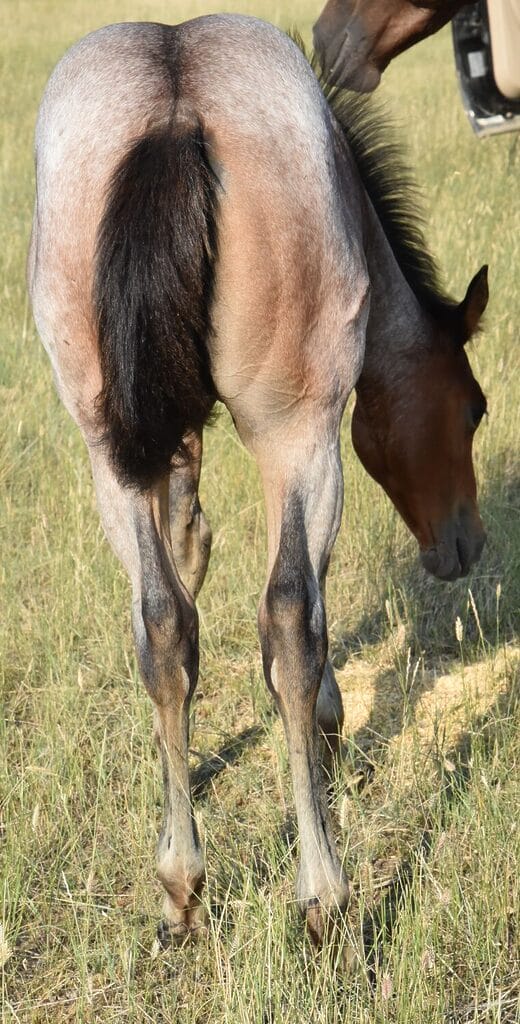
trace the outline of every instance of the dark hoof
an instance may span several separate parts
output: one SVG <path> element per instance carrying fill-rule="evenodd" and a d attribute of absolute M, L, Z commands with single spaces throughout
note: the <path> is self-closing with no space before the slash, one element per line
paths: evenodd
<path fill-rule="evenodd" d="M 157 939 L 161 948 L 163 949 L 167 948 L 170 942 L 170 938 L 169 927 L 165 921 L 161 921 L 157 928 Z"/>
<path fill-rule="evenodd" d="M 191 926 L 183 922 L 172 924 L 163 919 L 159 924 L 157 930 L 157 938 L 160 946 L 163 950 L 175 946 L 181 946 L 189 942 L 197 941 L 204 937 L 207 933 L 207 927 L 203 924 L 192 924 Z"/>

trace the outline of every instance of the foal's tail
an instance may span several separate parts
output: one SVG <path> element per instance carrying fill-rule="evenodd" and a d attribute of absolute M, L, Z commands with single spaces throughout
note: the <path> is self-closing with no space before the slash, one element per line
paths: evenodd
<path fill-rule="evenodd" d="M 178 135 L 168 130 L 150 134 L 136 142 L 122 160 L 112 178 L 98 235 L 93 302 L 97 314 L 103 387 L 98 399 L 100 418 L 115 470 L 123 483 L 145 489 L 168 471 L 174 454 L 182 451 L 183 437 L 188 430 L 202 428 L 216 400 L 211 378 L 207 341 L 211 327 L 209 314 L 216 247 L 217 180 L 208 162 L 200 129 L 193 129 Z"/>

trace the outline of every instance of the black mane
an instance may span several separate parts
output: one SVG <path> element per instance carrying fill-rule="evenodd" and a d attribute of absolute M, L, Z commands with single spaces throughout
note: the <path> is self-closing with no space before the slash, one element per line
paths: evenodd
<path fill-rule="evenodd" d="M 436 262 L 428 250 L 424 234 L 425 220 L 420 201 L 421 193 L 403 156 L 402 149 L 396 140 L 396 129 L 382 105 L 370 96 L 362 96 L 344 89 L 330 86 L 314 54 L 309 58 L 298 34 L 291 36 L 309 61 L 317 77 L 329 107 L 340 129 L 340 135 L 352 153 L 363 184 L 376 213 L 402 273 L 423 308 L 442 321 L 456 305 L 442 287 Z"/>

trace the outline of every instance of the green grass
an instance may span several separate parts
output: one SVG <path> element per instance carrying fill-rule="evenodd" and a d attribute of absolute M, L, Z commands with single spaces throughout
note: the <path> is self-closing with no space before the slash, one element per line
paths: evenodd
<path fill-rule="evenodd" d="M 128 18 L 175 20 L 218 7 L 155 3 L 6 2 L 3 8 L 1 102 L 4 120 L 0 154 L 0 359 L 2 614 L 0 621 L 2 717 L 0 770 L 2 887 L 0 954 L 3 1022 L 123 1021 L 186 1024 L 382 1022 L 512 1022 L 520 1019 L 519 866 L 520 775 L 518 621 L 520 590 L 518 322 L 520 134 L 476 142 L 462 116 L 446 32 L 404 56 L 387 73 L 382 91 L 403 125 L 402 136 L 425 190 L 430 240 L 455 294 L 461 297 L 472 274 L 486 260 L 490 265 L 491 299 L 485 332 L 472 346 L 470 359 L 489 399 L 490 416 L 477 435 L 476 454 L 482 509 L 489 535 L 485 556 L 469 580 L 444 587 L 423 575 L 416 564 L 415 546 L 389 504 L 354 460 L 345 426 L 346 515 L 330 573 L 329 616 L 332 648 L 346 707 L 345 758 L 338 770 L 334 798 L 338 835 L 353 882 L 352 904 L 338 948 L 315 955 L 305 941 L 293 901 L 295 858 L 294 821 L 285 744 L 261 677 L 254 618 L 265 566 L 265 530 L 257 474 L 223 414 L 207 437 L 201 496 L 214 528 L 211 568 L 200 601 L 202 658 L 199 694 L 193 709 L 193 771 L 198 784 L 196 813 L 206 850 L 211 927 L 207 944 L 158 954 L 154 942 L 160 894 L 152 867 L 161 800 L 159 772 L 151 742 L 151 708 L 138 678 L 130 640 L 128 584 L 100 532 L 83 444 L 52 391 L 51 375 L 28 312 L 23 275 L 33 193 L 32 130 L 46 76 L 67 45 L 97 24 Z M 231 5 L 308 32 L 317 7 L 254 5 Z M 211 774 L 212 756 L 222 750 L 228 767 Z M 454 633 L 457 616 L 464 627 L 460 642 Z"/>

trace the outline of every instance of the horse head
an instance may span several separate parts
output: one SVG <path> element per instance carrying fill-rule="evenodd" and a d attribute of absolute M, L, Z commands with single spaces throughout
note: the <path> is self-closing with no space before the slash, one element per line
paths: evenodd
<path fill-rule="evenodd" d="M 415 346 L 399 360 L 392 378 L 378 385 L 372 377 L 368 387 L 361 374 L 352 423 L 352 434 L 355 450 L 367 470 L 385 490 L 419 543 L 422 563 L 426 570 L 441 579 L 452 580 L 465 575 L 480 556 L 486 538 L 479 512 L 472 456 L 473 436 L 486 410 L 486 399 L 472 372 L 464 346 L 476 329 L 488 299 L 487 268 L 483 267 L 471 282 L 463 301 L 451 308 L 443 323 L 436 326 L 435 341 L 425 346 Z"/>

